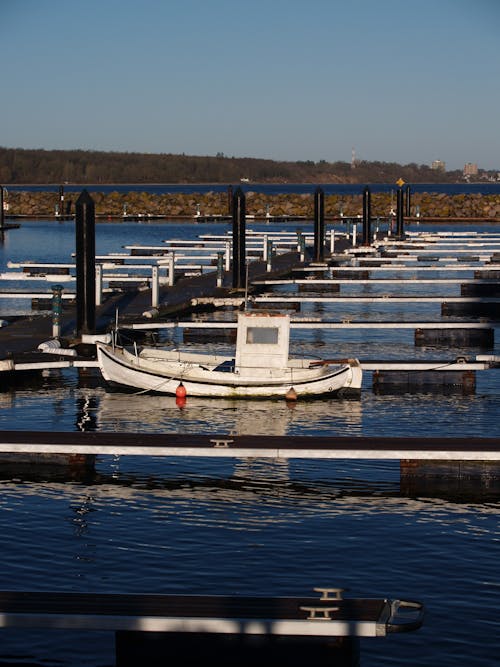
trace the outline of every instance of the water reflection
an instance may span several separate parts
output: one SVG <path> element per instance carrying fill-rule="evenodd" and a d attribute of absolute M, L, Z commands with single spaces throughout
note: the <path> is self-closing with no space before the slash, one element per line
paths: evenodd
<path fill-rule="evenodd" d="M 318 433 L 327 431 L 331 435 L 351 434 L 361 431 L 362 405 L 360 401 L 332 399 L 294 402 L 263 400 L 256 401 L 192 398 L 188 397 L 184 405 L 178 406 L 175 397 L 140 394 L 129 394 L 105 392 L 100 397 L 97 413 L 97 424 L 100 431 L 114 430 L 156 432 L 177 432 L 181 433 L 196 432 L 232 433 L 236 435 L 295 435 L 311 432 Z"/>

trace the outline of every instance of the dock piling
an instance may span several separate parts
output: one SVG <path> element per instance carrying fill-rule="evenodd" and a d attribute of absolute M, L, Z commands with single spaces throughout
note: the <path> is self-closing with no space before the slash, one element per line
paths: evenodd
<path fill-rule="evenodd" d="M 224 266 L 224 252 L 220 251 L 221 252 L 217 252 L 217 287 L 222 287 L 223 282 Z"/>
<path fill-rule="evenodd" d="M 159 305 L 159 268 L 156 264 L 156 266 L 152 266 L 152 276 L 151 280 L 152 294 L 152 300 L 151 304 L 152 308 L 157 308 Z"/>
<path fill-rule="evenodd" d="M 404 239 L 404 211 L 403 204 L 404 206 L 403 195 L 403 191 L 400 186 L 397 191 L 397 197 L 396 220 L 396 238 L 400 240 Z"/>
<path fill-rule="evenodd" d="M 3 232 L 4 226 L 4 222 L 5 218 L 4 211 L 4 190 L 3 186 L 0 186 L 0 228 Z"/>
<path fill-rule="evenodd" d="M 96 306 L 100 306 L 102 303 L 103 276 L 103 269 L 102 264 L 97 264 L 95 268 L 96 300 Z"/>
<path fill-rule="evenodd" d="M 324 190 L 319 186 L 314 193 L 314 257 L 315 261 L 320 262 L 324 261 L 324 239 L 325 233 L 324 210 Z"/>
<path fill-rule="evenodd" d="M 61 332 L 61 325 L 60 325 L 62 310 L 62 296 L 63 286 L 59 284 L 52 286 L 53 295 L 52 300 L 52 336 L 56 339 L 60 338 Z"/>
<path fill-rule="evenodd" d="M 267 244 L 266 255 L 266 269 L 267 273 L 272 271 L 272 267 L 273 245 L 273 240 L 271 239 L 267 239 L 266 244 Z"/>
<path fill-rule="evenodd" d="M 368 186 L 363 190 L 363 224 L 362 241 L 364 246 L 369 246 L 371 243 L 371 192 Z"/>
<path fill-rule="evenodd" d="M 76 235 L 76 293 L 77 313 L 76 328 L 77 335 L 95 333 L 95 303 L 96 299 L 95 270 L 95 210 L 94 201 L 85 188 L 80 195 L 76 203 L 75 231 Z"/>
<path fill-rule="evenodd" d="M 61 184 L 61 186 L 59 186 L 59 200 L 57 208 L 57 214 L 62 217 L 64 216 L 65 209 L 64 208 L 64 188 Z"/>
<path fill-rule="evenodd" d="M 405 190 L 405 200 L 406 216 L 409 217 L 411 216 L 411 188 L 408 184 Z"/>
<path fill-rule="evenodd" d="M 233 288 L 238 289 L 244 288 L 246 279 L 246 255 L 245 246 L 246 224 L 246 205 L 245 196 L 241 188 L 237 188 L 232 200 L 233 204 L 232 219 L 233 217 L 233 277 L 232 284 Z"/>

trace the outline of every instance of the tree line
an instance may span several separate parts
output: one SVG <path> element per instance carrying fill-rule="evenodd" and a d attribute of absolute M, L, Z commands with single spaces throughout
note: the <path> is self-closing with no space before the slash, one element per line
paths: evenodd
<path fill-rule="evenodd" d="M 160 154 L 74 150 L 54 150 L 7 148 L 0 147 L 0 184 L 62 184 L 67 183 L 90 184 L 163 183 L 233 183 L 245 180 L 261 183 L 394 183 L 400 178 L 409 183 L 429 183 L 458 182 L 463 180 L 462 171 L 439 171 L 425 165 L 367 161 L 345 162 L 309 161 L 277 161 L 266 159 L 239 157 L 228 157 L 221 153 L 214 156 L 190 156 L 183 154 Z"/>

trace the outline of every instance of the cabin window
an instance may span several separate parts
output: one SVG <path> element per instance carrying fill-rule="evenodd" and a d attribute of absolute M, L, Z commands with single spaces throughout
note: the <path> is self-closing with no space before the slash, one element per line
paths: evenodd
<path fill-rule="evenodd" d="M 278 344 L 278 337 L 279 329 L 276 327 L 247 327 L 247 333 L 246 342 L 252 344 Z"/>

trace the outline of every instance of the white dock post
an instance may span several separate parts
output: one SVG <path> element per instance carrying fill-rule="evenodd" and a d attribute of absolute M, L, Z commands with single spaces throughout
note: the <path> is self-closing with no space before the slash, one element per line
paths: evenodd
<path fill-rule="evenodd" d="M 152 308 L 157 308 L 159 304 L 159 267 L 155 264 L 152 268 Z"/>
<path fill-rule="evenodd" d="M 226 241 L 225 246 L 225 271 L 230 271 L 231 266 L 230 261 L 231 263 L 231 245 L 230 241 Z"/>
<path fill-rule="evenodd" d="M 95 269 L 95 296 L 96 306 L 100 306 L 102 303 L 102 264 L 96 264 Z"/>
<path fill-rule="evenodd" d="M 262 257 L 263 261 L 267 261 L 268 257 L 268 248 L 267 246 L 268 236 L 269 235 L 265 234 L 263 236 L 263 253 Z"/>
<path fill-rule="evenodd" d="M 222 251 L 218 251 L 220 252 L 217 252 L 217 276 L 216 283 L 217 287 L 222 287 L 223 282 L 224 264 L 224 254 Z"/>
<path fill-rule="evenodd" d="M 332 254 L 334 253 L 335 241 L 335 230 L 332 228 L 330 232 L 330 254 Z"/>
<path fill-rule="evenodd" d="M 305 237 L 302 233 L 300 236 L 299 251 L 300 262 L 304 262 L 305 260 L 305 241 L 306 243 Z"/>
<path fill-rule="evenodd" d="M 266 268 L 267 272 L 271 272 L 272 270 L 272 263 L 273 247 L 273 243 L 272 239 L 267 239 L 266 243 L 267 247 L 267 256 L 266 263 L 267 261 Z"/>
<path fill-rule="evenodd" d="M 62 303 L 62 297 L 63 285 L 55 285 L 51 287 L 53 292 L 52 303 L 52 337 L 57 340 L 61 334 L 61 325 Z"/>
<path fill-rule="evenodd" d="M 352 235 L 352 244 L 354 248 L 356 246 L 357 238 L 357 223 L 355 222 L 353 222 Z"/>
<path fill-rule="evenodd" d="M 168 255 L 168 283 L 169 287 L 174 285 L 174 280 L 175 258 L 175 254 L 176 253 L 172 252 Z"/>

